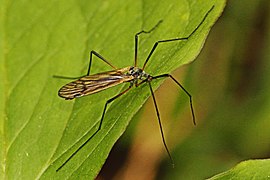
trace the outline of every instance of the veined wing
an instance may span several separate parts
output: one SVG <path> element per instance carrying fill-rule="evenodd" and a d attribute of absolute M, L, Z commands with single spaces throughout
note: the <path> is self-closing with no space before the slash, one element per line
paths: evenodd
<path fill-rule="evenodd" d="M 99 92 L 106 89 L 122 83 L 130 81 L 135 78 L 134 77 L 125 73 L 129 70 L 129 66 L 125 68 L 119 69 L 117 70 L 100 73 L 83 77 L 75 81 L 69 83 L 65 85 L 58 91 L 58 95 L 63 98 L 68 99 L 72 99 L 74 98 L 92 94 Z"/>

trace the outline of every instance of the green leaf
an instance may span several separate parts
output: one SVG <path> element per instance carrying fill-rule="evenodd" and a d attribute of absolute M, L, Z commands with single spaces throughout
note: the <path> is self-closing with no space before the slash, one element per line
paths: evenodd
<path fill-rule="evenodd" d="M 134 57 L 134 36 L 136 32 L 151 29 L 158 21 L 163 20 L 159 27 L 150 34 L 140 36 L 138 63 L 141 66 L 155 42 L 159 40 L 188 36 L 202 20 L 207 11 L 215 4 L 215 7 L 195 34 L 187 42 L 176 42 L 160 45 L 147 65 L 145 70 L 152 75 L 156 75 L 171 72 L 178 67 L 194 60 L 200 51 L 208 33 L 211 27 L 220 15 L 226 2 L 219 0 L 195 1 L 191 0 L 143 1 L 120 0 L 116 1 L 63 1 L 23 1 L 1 2 L 0 21 L 1 82 L 0 89 L 1 135 L 0 133 L 1 160 L 0 179 L 61 179 L 65 178 L 78 179 L 93 179 L 101 168 L 113 145 L 125 130 L 129 122 L 150 95 L 148 86 L 144 85 L 133 89 L 127 94 L 111 103 L 107 110 L 101 131 L 84 146 L 60 171 L 55 172 L 67 158 L 96 131 L 105 102 L 110 98 L 125 89 L 128 85 L 123 85 L 89 96 L 70 101 L 65 101 L 57 96 L 57 92 L 60 87 L 68 82 L 67 80 L 51 78 L 55 75 L 72 76 L 77 77 L 85 74 L 87 69 L 90 50 L 96 50 L 117 67 L 123 67 L 133 65 Z M 104 71 L 105 64 L 94 59 L 92 70 L 93 73 Z M 157 81 L 153 83 L 154 90 L 160 85 L 161 81 Z"/>
<path fill-rule="evenodd" d="M 253 160 L 243 161 L 233 168 L 223 173 L 217 175 L 209 179 L 210 180 L 219 180 L 236 179 L 234 180 L 241 179 L 269 179 L 270 177 L 270 171 L 269 173 L 270 165 L 270 160 L 268 159 L 264 159 L 266 160 Z"/>

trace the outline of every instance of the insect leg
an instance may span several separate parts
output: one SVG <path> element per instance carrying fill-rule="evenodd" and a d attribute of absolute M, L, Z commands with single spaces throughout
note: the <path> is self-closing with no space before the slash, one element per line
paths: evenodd
<path fill-rule="evenodd" d="M 82 77 L 84 76 L 77 77 L 73 77 L 63 76 L 57 75 L 53 75 L 53 78 L 68 79 L 72 79 L 72 80 L 81 78 Z"/>
<path fill-rule="evenodd" d="M 115 69 L 118 69 L 114 66 L 108 61 L 98 53 L 96 51 L 92 50 L 90 53 L 90 59 L 88 68 L 87 75 L 90 75 L 90 71 L 92 63 L 92 56 L 93 54 L 104 62 L 110 66 Z"/>
<path fill-rule="evenodd" d="M 164 40 L 160 40 L 155 43 L 150 52 L 142 68 L 144 70 L 146 65 L 148 62 L 150 58 L 154 52 L 158 45 L 158 44 L 162 43 L 171 42 L 184 40 L 188 40 L 199 28 L 203 23 L 211 11 L 212 11 L 214 7 L 213 5 L 209 11 L 208 9 L 208 11 L 205 15 L 202 20 L 192 32 L 186 37 L 176 38 Z"/>
<path fill-rule="evenodd" d="M 118 69 L 114 66 L 108 61 L 98 53 L 97 52 L 92 50 L 90 53 L 90 57 L 89 64 L 87 72 L 86 76 L 87 74 L 87 76 L 90 75 L 90 71 L 92 63 L 92 58 L 93 54 L 104 62 L 110 66 L 115 69 Z M 69 79 L 78 79 L 85 76 L 85 75 L 78 77 L 69 77 L 65 76 L 53 75 L 54 78 Z"/>
<path fill-rule="evenodd" d="M 157 28 L 162 21 L 161 19 L 153 28 L 148 31 L 145 31 L 143 30 L 135 34 L 135 61 L 134 66 L 137 67 L 137 59 L 138 45 L 138 36 L 143 33 L 148 34 L 146 33 L 151 33 L 153 30 Z"/>
<path fill-rule="evenodd" d="M 163 143 L 169 157 L 173 166 L 174 166 L 174 162 L 168 148 L 166 143 L 164 134 L 161 121 L 159 111 L 158 109 L 156 100 L 154 94 L 150 81 L 148 82 L 150 89 L 153 100 L 157 116 L 159 125 L 162 138 Z"/>
<path fill-rule="evenodd" d="M 195 115 L 194 110 L 192 103 L 192 97 L 190 93 L 171 75 L 169 74 L 163 74 L 161 75 L 160 75 L 152 77 L 152 79 L 157 79 L 165 77 L 170 77 L 183 91 L 189 96 L 190 102 L 190 107 L 192 115 L 194 125 L 196 125 Z"/>
<path fill-rule="evenodd" d="M 68 163 L 72 158 L 74 156 L 80 151 L 78 150 L 81 150 L 93 137 L 100 131 L 103 121 L 107 107 L 107 105 L 116 99 L 124 94 L 130 90 L 132 86 L 129 86 L 127 89 L 117 95 L 106 101 L 103 111 L 102 115 L 98 128 L 85 142 L 81 145 L 80 146 L 76 151 L 72 153 L 69 157 L 56 171 L 59 171 L 62 167 L 63 169 L 64 165 Z M 85 137 L 87 135 L 86 133 Z"/>

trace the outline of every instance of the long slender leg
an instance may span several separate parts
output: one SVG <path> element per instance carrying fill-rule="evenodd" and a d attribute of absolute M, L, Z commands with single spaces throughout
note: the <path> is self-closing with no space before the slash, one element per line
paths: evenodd
<path fill-rule="evenodd" d="M 88 68 L 87 75 L 90 75 L 90 71 L 92 63 L 92 56 L 93 54 L 103 61 L 104 62 L 110 66 L 114 69 L 118 69 L 114 66 L 108 61 L 98 53 L 97 52 L 92 50 L 90 53 L 90 59 Z"/>
<path fill-rule="evenodd" d="M 135 39 L 135 61 L 134 65 L 136 68 L 137 64 L 137 58 L 138 44 L 138 36 L 143 33 L 148 34 L 146 33 L 151 33 L 153 30 L 157 28 L 162 21 L 161 19 L 153 28 L 148 31 L 145 31 L 143 30 L 137 33 L 136 32 Z"/>
<path fill-rule="evenodd" d="M 98 53 L 97 52 L 92 50 L 90 53 L 90 57 L 89 64 L 87 72 L 86 76 L 87 74 L 87 76 L 90 75 L 90 71 L 92 63 L 92 58 L 93 54 L 103 61 L 104 62 L 110 66 L 115 69 L 118 69 L 114 66 L 108 61 Z M 85 76 L 85 75 L 78 77 L 69 77 L 65 76 L 53 75 L 54 78 L 69 79 L 78 79 Z"/>
<path fill-rule="evenodd" d="M 116 99 L 124 94 L 130 90 L 132 86 L 129 86 L 127 89 L 117 95 L 106 101 L 103 111 L 100 122 L 98 128 L 85 142 L 81 145 L 80 146 L 76 151 L 72 153 L 69 157 L 56 171 L 58 171 L 66 164 L 70 161 L 72 157 L 76 155 L 79 151 L 80 150 L 97 134 L 100 130 L 102 126 L 103 121 L 107 107 L 107 105 Z M 86 135 L 84 137 L 88 135 L 86 133 Z"/>
<path fill-rule="evenodd" d="M 164 40 L 160 40 L 155 43 L 150 52 L 142 68 L 144 70 L 146 65 L 148 62 L 150 58 L 154 52 L 158 45 L 158 44 L 162 43 L 171 42 L 184 40 L 188 40 L 199 28 L 203 23 L 211 11 L 213 10 L 214 6 L 212 6 L 210 10 L 207 11 L 209 12 L 207 12 L 202 20 L 194 30 L 186 37 L 176 38 Z"/>
<path fill-rule="evenodd" d="M 162 138 L 163 143 L 168 155 L 169 155 L 169 157 L 173 166 L 174 166 L 174 163 L 171 155 L 168 148 L 166 143 L 164 134 L 161 121 L 159 111 L 158 109 L 156 100 L 154 94 L 150 81 L 148 82 L 150 89 L 153 100 L 155 108 L 157 115 L 159 125 Z"/>
<path fill-rule="evenodd" d="M 53 78 L 68 79 L 72 79 L 70 80 L 78 79 L 84 76 L 77 77 L 73 77 L 63 76 L 57 75 L 53 75 Z"/>
<path fill-rule="evenodd" d="M 166 77 L 170 77 L 185 93 L 189 96 L 190 101 L 190 105 L 193 121 L 194 125 L 196 125 L 195 115 L 194 110 L 192 103 L 192 97 L 190 93 L 177 81 L 174 77 L 169 74 L 164 74 L 160 75 L 152 77 L 152 79 L 157 79 Z"/>

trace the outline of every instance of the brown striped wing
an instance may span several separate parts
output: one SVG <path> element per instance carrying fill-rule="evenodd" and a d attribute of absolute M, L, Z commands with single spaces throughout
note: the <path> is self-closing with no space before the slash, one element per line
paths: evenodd
<path fill-rule="evenodd" d="M 78 97 L 84 96 L 96 93 L 106 89 L 117 85 L 122 83 L 131 81 L 134 77 L 130 75 L 127 75 L 126 72 L 128 72 L 129 68 L 130 67 L 126 67 L 126 68 L 119 69 L 117 70 L 100 73 L 83 77 L 75 81 L 69 83 L 65 85 L 58 91 L 58 95 L 63 98 L 68 99 L 72 99 Z"/>

